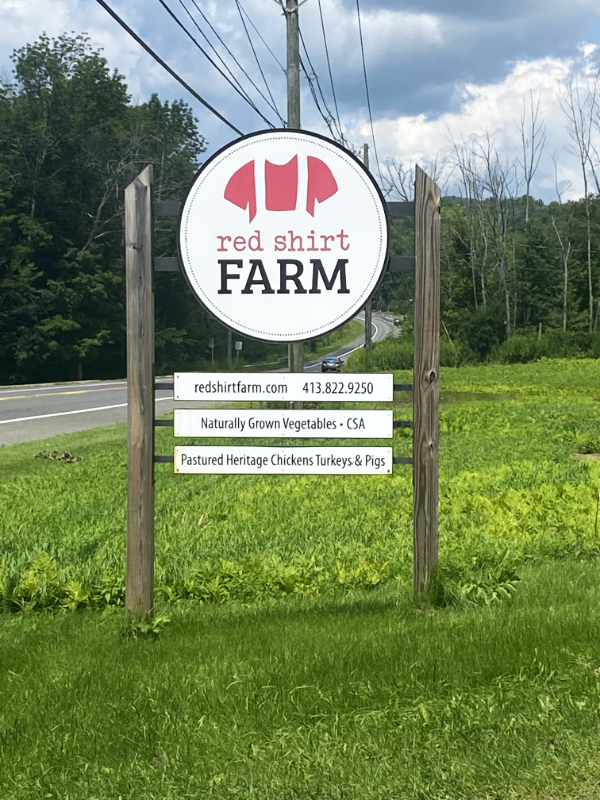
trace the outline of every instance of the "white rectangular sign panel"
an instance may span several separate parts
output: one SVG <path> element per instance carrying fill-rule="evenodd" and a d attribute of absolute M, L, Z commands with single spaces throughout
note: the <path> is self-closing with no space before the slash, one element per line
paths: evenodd
<path fill-rule="evenodd" d="M 265 447 L 175 446 L 174 451 L 174 473 L 269 474 L 336 474 L 347 475 L 370 474 L 387 475 L 392 474 L 392 447 Z"/>
<path fill-rule="evenodd" d="M 306 438 L 393 438 L 393 412 L 385 410 L 358 411 L 354 410 L 257 410 L 176 409 L 174 413 L 174 437 L 250 437 L 280 438 L 285 437 Z"/>
<path fill-rule="evenodd" d="M 219 401 L 303 401 L 393 401 L 393 374 L 352 374 L 266 373 L 174 373 L 174 399 L 186 401 L 194 400 Z"/>

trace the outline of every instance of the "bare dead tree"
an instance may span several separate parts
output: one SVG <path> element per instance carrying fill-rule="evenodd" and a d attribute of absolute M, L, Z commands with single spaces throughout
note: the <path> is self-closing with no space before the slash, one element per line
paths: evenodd
<path fill-rule="evenodd" d="M 384 191 L 386 195 L 397 197 L 401 201 L 409 202 L 414 200 L 415 169 L 413 164 L 407 166 L 399 159 L 392 159 L 386 163 L 383 171 Z M 450 176 L 448 168 L 449 164 L 448 160 L 437 154 L 433 159 L 424 160 L 419 164 L 423 169 L 441 188 L 443 193 Z"/>
<path fill-rule="evenodd" d="M 555 189 L 558 199 L 559 205 L 562 205 L 562 197 L 565 192 L 569 191 L 572 186 L 572 182 L 570 181 L 558 182 L 558 159 L 556 151 L 554 151 L 551 157 L 554 165 Z"/>
<path fill-rule="evenodd" d="M 561 225 L 562 231 L 560 230 L 554 215 L 552 215 L 551 220 L 561 249 L 563 272 L 563 316 L 562 327 L 563 331 L 567 331 L 568 317 L 568 290 L 570 259 L 572 244 L 568 234 L 568 225 Z M 562 205 L 562 196 L 570 187 L 570 182 L 561 188 L 558 179 L 558 162 L 556 152 L 551 156 L 554 164 L 555 188 L 559 205 Z"/>
<path fill-rule="evenodd" d="M 144 155 L 147 143 L 145 133 L 140 126 L 135 125 L 128 136 L 118 143 L 116 147 L 108 152 L 103 149 L 100 136 L 92 132 L 84 144 L 85 166 L 97 176 L 97 193 L 93 200 L 96 210 L 93 216 L 89 235 L 87 241 L 80 251 L 82 253 L 88 250 L 92 244 L 106 234 L 107 227 L 123 214 L 123 190 L 143 167 L 145 162 Z M 104 212 L 110 208 L 109 214 Z"/>
<path fill-rule="evenodd" d="M 589 331 L 593 331 L 594 315 L 594 302 L 591 245 L 590 196 L 588 180 L 588 169 L 592 172 L 594 179 L 598 180 L 592 158 L 593 152 L 592 134 L 594 122 L 598 115 L 598 80 L 583 85 L 579 79 L 571 75 L 565 82 L 559 98 L 560 104 L 567 121 L 566 126 L 568 134 L 571 140 L 569 151 L 579 159 L 584 185 L 584 196 L 586 215 L 588 283 L 589 307 Z"/>
<path fill-rule="evenodd" d="M 480 212 L 479 204 L 482 200 L 477 172 L 475 168 L 473 154 L 463 142 L 459 143 L 452 139 L 452 145 L 454 152 L 453 166 L 458 175 L 460 195 L 467 201 L 466 213 L 468 226 L 468 242 L 464 242 L 468 251 L 475 310 L 479 306 L 476 274 L 478 258 L 478 234 L 477 216 Z M 484 268 L 482 264 L 481 276 L 481 282 L 482 304 L 485 311 L 486 303 Z M 453 230 L 454 235 L 462 239 L 456 230 Z"/>
<path fill-rule="evenodd" d="M 526 194 L 525 220 L 526 226 L 529 220 L 530 190 L 532 181 L 538 168 L 545 144 L 546 138 L 546 127 L 544 122 L 539 120 L 540 106 L 540 94 L 534 99 L 533 91 L 530 90 L 529 101 L 524 98 L 522 112 L 518 124 L 521 136 L 522 152 L 522 159 L 518 163 L 523 172 Z"/>
<path fill-rule="evenodd" d="M 494 235 L 494 245 L 498 275 L 505 308 L 506 338 L 510 338 L 513 326 L 511 326 L 511 295 L 508 278 L 509 260 L 508 238 L 509 230 L 509 213 L 514 204 L 519 188 L 519 183 L 516 171 L 516 162 L 502 161 L 488 132 L 474 141 L 474 151 L 481 164 L 480 180 L 485 191 L 489 196 L 494 210 L 492 231 Z M 516 321 L 517 292 L 515 283 L 513 290 L 513 297 Z"/>
<path fill-rule="evenodd" d="M 383 175 L 385 187 L 385 193 L 391 196 L 396 196 L 400 201 L 409 202 L 414 199 L 414 166 L 407 167 L 398 159 L 393 159 L 385 164 L 385 171 Z"/>

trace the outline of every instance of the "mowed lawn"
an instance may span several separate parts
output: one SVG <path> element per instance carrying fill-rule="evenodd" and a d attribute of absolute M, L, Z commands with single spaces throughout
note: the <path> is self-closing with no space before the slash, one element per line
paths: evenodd
<path fill-rule="evenodd" d="M 594 798 L 600 796 L 600 583 L 598 521 L 599 462 L 590 457 L 600 450 L 600 362 L 591 360 L 450 369 L 443 371 L 440 506 L 441 564 L 428 596 L 416 605 L 411 598 L 411 468 L 398 467 L 393 478 L 174 476 L 165 465 L 157 466 L 157 559 L 158 635 L 123 636 L 126 450 L 122 426 L 0 449 L 0 730 L 0 798 L 140 799 L 153 798 Z M 68 451 L 82 460 L 70 463 L 35 457 L 42 450 Z M 397 430 L 395 454 L 410 454 L 410 438 Z M 409 398 L 398 397 L 396 417 L 410 418 Z M 173 442 L 167 431 L 159 430 L 158 451 L 167 453 Z"/>

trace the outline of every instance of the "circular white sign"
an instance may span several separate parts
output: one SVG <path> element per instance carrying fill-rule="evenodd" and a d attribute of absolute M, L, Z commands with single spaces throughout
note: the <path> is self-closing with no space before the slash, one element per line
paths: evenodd
<path fill-rule="evenodd" d="M 365 305 L 381 278 L 386 264 L 389 228 L 385 201 L 371 176 L 356 157 L 332 141 L 315 134 L 288 130 L 276 130 L 253 134 L 236 141 L 219 151 L 200 168 L 181 208 L 179 231 L 179 250 L 182 269 L 193 292 L 208 310 L 228 327 L 260 340 L 287 342 L 320 337 L 353 317 Z"/>

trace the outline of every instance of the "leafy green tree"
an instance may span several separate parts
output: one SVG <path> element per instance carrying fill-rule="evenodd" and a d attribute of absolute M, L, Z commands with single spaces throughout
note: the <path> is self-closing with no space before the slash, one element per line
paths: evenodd
<path fill-rule="evenodd" d="M 91 48 L 86 35 L 60 37 L 52 40 L 45 36 L 13 53 L 14 79 L 0 86 L 0 356 L 0 381 L 71 379 L 91 370 L 99 377 L 125 374 L 123 227 L 123 189 L 148 162 L 154 164 L 158 199 L 180 199 L 196 170 L 204 144 L 190 109 L 184 102 L 162 103 L 156 95 L 142 105 L 132 107 L 123 76 L 109 68 L 101 53 Z M 189 316 L 203 316 L 199 308 L 183 303 L 187 313 L 178 315 L 180 333 L 171 337 L 176 357 Z M 161 296 L 157 301 L 159 317 L 163 316 Z"/>

